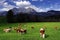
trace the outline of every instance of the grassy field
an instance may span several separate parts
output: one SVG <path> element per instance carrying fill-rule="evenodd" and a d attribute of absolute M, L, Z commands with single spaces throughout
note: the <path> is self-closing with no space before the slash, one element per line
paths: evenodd
<path fill-rule="evenodd" d="M 12 31 L 8 33 L 3 32 L 4 27 L 5 28 L 12 27 L 18 27 L 18 25 L 19 23 L 8 23 L 10 24 L 6 23 L 0 23 L 0 40 L 60 40 L 60 22 L 31 22 L 29 23 L 21 23 L 20 22 L 22 28 L 26 28 L 27 29 L 27 33 L 26 34 L 22 34 L 15 32 L 17 31 Z M 46 32 L 46 38 L 44 38 L 44 39 L 40 37 L 39 30 L 42 26 L 43 27 L 46 26 L 47 28 L 45 34 Z M 54 30 L 56 29 L 53 27 L 57 26 L 58 28 L 58 30 Z M 31 29 L 31 26 L 34 26 L 34 29 Z"/>

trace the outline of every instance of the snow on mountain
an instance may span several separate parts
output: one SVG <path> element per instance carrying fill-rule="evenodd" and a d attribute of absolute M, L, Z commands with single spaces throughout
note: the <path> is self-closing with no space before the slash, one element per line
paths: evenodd
<path fill-rule="evenodd" d="M 19 7 L 21 8 L 13 8 L 12 10 L 15 14 L 21 12 L 25 13 L 36 12 L 35 10 L 29 7 L 28 8 L 24 7 Z"/>

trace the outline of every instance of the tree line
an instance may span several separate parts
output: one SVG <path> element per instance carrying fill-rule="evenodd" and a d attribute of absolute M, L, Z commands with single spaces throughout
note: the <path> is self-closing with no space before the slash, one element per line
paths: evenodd
<path fill-rule="evenodd" d="M 56 15 L 46 16 L 42 16 L 36 13 L 37 14 L 27 13 L 23 13 L 21 12 L 15 15 L 13 14 L 15 13 L 11 10 L 10 9 L 6 15 L 7 22 L 11 23 L 16 22 L 59 22 L 60 20 L 60 15 Z"/>

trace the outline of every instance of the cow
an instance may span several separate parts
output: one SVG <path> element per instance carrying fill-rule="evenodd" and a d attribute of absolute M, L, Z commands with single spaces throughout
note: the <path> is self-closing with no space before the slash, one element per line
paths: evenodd
<path fill-rule="evenodd" d="M 15 30 L 19 33 L 27 33 L 27 31 L 28 30 L 24 29 L 20 28 L 22 29 L 17 29 Z"/>
<path fill-rule="evenodd" d="M 30 27 L 33 29 L 34 29 L 34 26 Z"/>
<path fill-rule="evenodd" d="M 47 29 L 46 25 L 45 27 L 44 25 L 43 29 Z"/>
<path fill-rule="evenodd" d="M 45 38 L 45 31 L 42 27 L 40 30 L 40 36 L 43 38 Z"/>
<path fill-rule="evenodd" d="M 11 31 L 11 29 L 10 28 L 6 28 L 2 30 L 5 32 L 6 32 L 6 33 Z"/>
<path fill-rule="evenodd" d="M 58 30 L 58 27 L 56 26 L 53 28 L 56 30 Z"/>

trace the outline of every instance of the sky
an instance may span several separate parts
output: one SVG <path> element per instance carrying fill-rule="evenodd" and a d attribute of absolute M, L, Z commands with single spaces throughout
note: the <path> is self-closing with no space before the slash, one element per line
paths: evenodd
<path fill-rule="evenodd" d="M 38 12 L 45 12 L 49 10 L 56 10 L 60 11 L 60 0 L 0 0 L 0 11 L 7 11 L 14 8 L 19 8 L 19 7 L 23 8 L 21 7 L 29 8 L 29 7 L 34 9 Z"/>

